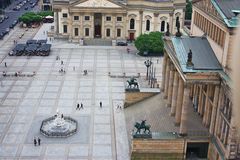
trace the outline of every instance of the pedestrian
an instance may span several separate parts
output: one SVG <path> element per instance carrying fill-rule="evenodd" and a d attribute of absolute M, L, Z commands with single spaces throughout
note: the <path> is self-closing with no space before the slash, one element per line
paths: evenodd
<path fill-rule="evenodd" d="M 157 65 L 159 61 L 159 60 L 158 58 L 157 61 Z"/>
<path fill-rule="evenodd" d="M 73 71 L 75 71 L 75 66 L 73 66 Z"/>
<path fill-rule="evenodd" d="M 64 117 L 62 113 L 61 116 L 62 120 Z"/>
<path fill-rule="evenodd" d="M 35 137 L 34 139 L 34 146 L 38 145 L 37 144 L 37 141 Z"/>
<path fill-rule="evenodd" d="M 100 108 L 102 108 L 102 102 L 100 100 Z"/>
<path fill-rule="evenodd" d="M 83 109 L 83 104 L 81 102 L 80 109 Z"/>
<path fill-rule="evenodd" d="M 63 65 L 63 61 L 61 61 L 61 65 Z"/>
<path fill-rule="evenodd" d="M 127 53 L 131 52 L 130 51 L 129 47 L 128 49 L 127 47 Z"/>
<path fill-rule="evenodd" d="M 40 147 L 41 141 L 41 140 L 38 136 L 38 144 Z"/>
<path fill-rule="evenodd" d="M 80 106 L 78 102 L 76 109 L 77 111 L 79 109 L 80 111 L 80 107 L 78 106 Z"/>
<path fill-rule="evenodd" d="M 5 63 L 5 67 L 7 67 L 7 63 L 5 61 L 4 65 Z"/>

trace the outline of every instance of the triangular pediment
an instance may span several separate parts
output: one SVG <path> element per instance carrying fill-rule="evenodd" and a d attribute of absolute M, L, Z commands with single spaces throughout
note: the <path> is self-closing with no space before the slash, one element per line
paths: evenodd
<path fill-rule="evenodd" d="M 106 0 L 87 0 L 85 1 L 84 1 L 75 5 L 74 7 L 81 7 L 86 8 L 84 7 L 89 8 L 89 7 L 92 8 L 122 8 L 121 6 L 114 3 L 110 1 Z"/>

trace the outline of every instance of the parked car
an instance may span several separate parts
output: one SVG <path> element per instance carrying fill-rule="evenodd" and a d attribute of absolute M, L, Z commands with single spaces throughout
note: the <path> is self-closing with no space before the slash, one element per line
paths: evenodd
<path fill-rule="evenodd" d="M 28 7 L 23 8 L 26 10 L 28 10 Z"/>
<path fill-rule="evenodd" d="M 127 43 L 125 42 L 117 42 L 117 46 L 127 46 Z"/>
<path fill-rule="evenodd" d="M 0 24 L 1 23 L 5 20 L 1 18 L 0 20 Z"/>
<path fill-rule="evenodd" d="M 5 14 L 4 19 L 8 19 L 10 17 L 6 15 Z"/>

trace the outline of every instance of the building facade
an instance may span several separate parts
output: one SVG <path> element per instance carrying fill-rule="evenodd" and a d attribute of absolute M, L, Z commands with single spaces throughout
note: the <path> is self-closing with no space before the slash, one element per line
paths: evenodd
<path fill-rule="evenodd" d="M 51 11 L 52 10 L 52 6 L 53 0 L 41 0 L 40 2 L 41 10 L 46 11 Z"/>
<path fill-rule="evenodd" d="M 77 41 L 82 38 L 86 38 L 91 39 L 91 38 L 112 39 L 128 39 L 133 40 L 141 34 L 150 32 L 155 31 L 166 32 L 167 28 L 167 23 L 169 24 L 171 33 L 176 33 L 176 21 L 179 20 L 182 27 L 184 20 L 185 0 L 138 0 L 140 1 L 132 0 L 125 1 L 121 0 L 117 1 L 109 0 L 53 0 L 53 7 L 55 23 L 55 34 L 61 37 L 64 37 L 74 41 Z"/>
<path fill-rule="evenodd" d="M 172 38 L 165 41 L 166 54 L 164 59 L 163 78 L 162 89 L 167 100 L 167 104 L 171 109 L 171 115 L 175 116 L 175 122 L 180 125 L 180 129 L 179 133 L 187 135 L 189 131 L 186 124 L 187 119 L 189 119 L 187 106 L 191 105 L 201 118 L 202 123 L 207 129 L 210 136 L 208 142 L 208 154 L 207 158 L 211 160 L 219 160 L 240 159 L 239 145 L 239 141 L 236 135 L 236 126 L 234 125 L 237 120 L 237 115 L 233 114 L 232 96 L 232 83 L 231 79 L 232 69 L 232 55 L 238 53 L 233 53 L 233 41 L 235 37 L 234 31 L 237 26 L 238 18 L 238 14 L 240 11 L 240 0 L 225 1 L 219 0 L 195 0 L 193 3 L 193 9 L 191 29 L 191 37 Z M 213 61 L 214 56 L 219 65 Z M 189 58 L 189 49 L 192 53 Z M 206 47 L 209 42 L 210 47 Z M 189 68 L 187 64 L 192 64 Z M 213 51 L 210 55 L 209 51 Z M 196 125 L 196 130 L 199 128 Z M 191 39 L 190 41 L 185 39 Z"/>

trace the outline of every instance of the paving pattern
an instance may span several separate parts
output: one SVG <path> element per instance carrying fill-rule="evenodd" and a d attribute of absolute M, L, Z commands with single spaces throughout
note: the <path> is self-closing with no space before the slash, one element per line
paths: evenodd
<path fill-rule="evenodd" d="M 109 72 L 113 75 L 122 75 L 133 76 L 140 72 L 141 78 L 138 79 L 143 85 L 146 72 L 146 68 L 143 63 L 146 59 L 135 55 L 133 46 L 130 54 L 126 54 L 126 47 L 94 47 L 86 46 L 82 47 L 77 44 L 54 40 L 51 55 L 47 57 L 5 57 L 7 49 L 1 48 L 0 54 L 3 59 L 0 65 L 0 72 L 5 71 L 12 73 L 19 71 L 23 73 L 36 72 L 36 76 L 32 77 L 1 77 L 0 96 L 0 159 L 51 159 L 112 160 L 125 160 L 129 159 L 129 143 L 126 128 L 124 112 L 120 110 L 116 109 L 117 105 L 122 105 L 125 98 L 124 90 L 126 78 L 111 78 L 108 76 Z M 66 139 L 46 138 L 39 133 L 40 124 L 43 119 L 56 114 L 57 110 L 65 115 L 69 115 L 78 120 L 79 126 L 78 133 Z M 159 81 L 161 78 L 161 65 L 162 59 L 159 59 L 159 63 L 156 63 L 157 70 L 156 75 Z M 33 144 L 33 137 L 40 137 L 43 145 L 35 147 Z M 11 47 L 13 37 L 9 37 L 9 41 L 4 42 L 5 46 Z M 84 109 L 76 110 L 76 103 L 83 103 Z M 31 34 L 26 31 L 29 35 L 28 39 L 34 36 L 35 32 L 31 30 Z M 60 68 L 65 68 L 66 73 L 59 73 Z M 88 75 L 83 75 L 84 69 L 88 69 Z M 56 60 L 56 55 L 60 55 L 60 60 Z M 7 62 L 8 68 L 4 67 L 4 62 Z M 101 100 L 103 107 L 98 106 Z M 157 62 L 157 58 L 153 58 L 153 62 Z M 39 32 L 43 33 L 41 28 Z M 63 60 L 63 65 L 60 64 Z"/>

